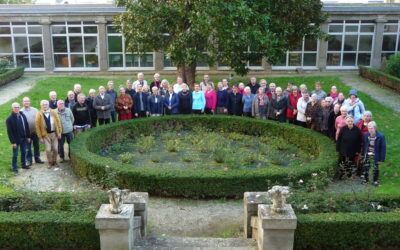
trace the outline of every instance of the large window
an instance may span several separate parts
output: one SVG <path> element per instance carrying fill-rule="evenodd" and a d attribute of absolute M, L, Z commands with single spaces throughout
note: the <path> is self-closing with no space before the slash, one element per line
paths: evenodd
<path fill-rule="evenodd" d="M 400 28 L 399 21 L 395 20 L 397 21 L 391 21 L 385 24 L 384 25 L 383 41 L 382 48 L 382 59 L 386 58 L 387 59 L 392 55 L 396 54 L 400 51 L 399 36 L 400 32 Z"/>
<path fill-rule="evenodd" d="M 113 25 L 107 25 L 108 54 L 108 58 L 109 68 L 113 70 L 138 69 L 150 70 L 154 70 L 154 53 L 137 54 L 126 52 L 125 45 L 125 40 L 121 33 L 118 32 Z"/>
<path fill-rule="evenodd" d="M 364 65 L 369 66 L 370 64 L 373 45 L 374 38 L 375 24 L 373 23 L 364 23 L 360 21 L 342 21 L 329 24 L 329 30 L 330 40 L 328 41 L 327 64 L 327 69 L 344 68 L 352 69 L 357 67 L 359 65 Z"/>
<path fill-rule="evenodd" d="M 44 70 L 44 60 L 42 36 L 42 26 L 37 23 L 15 22 L 2 22 L 0 25 L 0 59 L 8 61 L 10 67 L 23 66 L 28 70 Z"/>
<path fill-rule="evenodd" d="M 98 26 L 93 22 L 64 22 L 62 23 L 56 23 L 51 27 L 52 33 L 52 40 L 54 59 L 55 70 L 77 70 L 81 69 L 88 70 L 99 70 L 98 38 Z"/>
<path fill-rule="evenodd" d="M 276 70 L 277 69 L 293 69 L 297 68 L 312 69 L 317 69 L 317 54 L 319 43 L 316 39 L 310 39 L 306 37 L 298 46 L 298 47 L 291 51 L 287 51 L 285 57 L 282 58 L 280 62 L 272 66 L 272 69 Z"/>

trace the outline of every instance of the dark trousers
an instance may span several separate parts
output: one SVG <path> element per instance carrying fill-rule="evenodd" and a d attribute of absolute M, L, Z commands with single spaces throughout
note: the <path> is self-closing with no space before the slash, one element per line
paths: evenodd
<path fill-rule="evenodd" d="M 205 114 L 213 114 L 212 110 L 211 109 L 206 107 L 204 111 Z"/>
<path fill-rule="evenodd" d="M 305 128 L 307 127 L 307 123 L 305 122 L 304 122 L 297 120 L 296 123 L 296 125 L 298 125 Z"/>
<path fill-rule="evenodd" d="M 110 118 L 105 118 L 107 119 L 101 118 L 99 118 L 98 121 L 99 121 L 99 125 L 108 124 L 110 123 Z"/>
<path fill-rule="evenodd" d="M 243 116 L 248 117 L 252 117 L 252 113 L 250 112 L 243 112 Z"/>
<path fill-rule="evenodd" d="M 112 110 L 111 113 L 111 118 L 113 123 L 117 121 L 116 120 L 117 114 L 115 110 Z"/>
<path fill-rule="evenodd" d="M 40 154 L 39 141 L 38 137 L 36 133 L 32 133 L 31 136 L 31 141 L 28 143 L 27 141 L 26 150 L 26 160 L 32 163 L 33 162 L 32 152 L 32 148 L 31 146 L 33 145 L 34 156 L 35 162 L 38 162 L 40 159 Z"/>
<path fill-rule="evenodd" d="M 200 111 L 202 110 L 192 110 L 193 115 L 194 114 L 198 114 L 199 115 L 204 114 Z"/>
<path fill-rule="evenodd" d="M 60 156 L 60 158 L 64 159 L 65 157 L 64 148 L 64 146 L 65 140 L 68 144 L 68 156 L 70 159 L 70 150 L 69 146 L 72 141 L 74 136 L 73 137 L 73 132 L 69 132 L 61 135 L 61 139 L 58 140 L 58 152 Z"/>
<path fill-rule="evenodd" d="M 17 163 L 18 153 L 18 149 L 20 149 L 21 157 L 21 167 L 25 168 L 26 166 L 26 151 L 27 141 L 26 139 L 22 139 L 18 144 L 17 142 L 17 147 L 12 149 L 13 153 L 12 164 L 12 168 L 13 170 L 17 170 L 18 168 Z"/>
<path fill-rule="evenodd" d="M 145 117 L 147 117 L 146 112 L 147 111 L 139 111 L 138 114 L 139 119 L 140 118 Z"/>
<path fill-rule="evenodd" d="M 93 128 L 97 126 L 97 117 L 91 117 L 91 128 Z"/>

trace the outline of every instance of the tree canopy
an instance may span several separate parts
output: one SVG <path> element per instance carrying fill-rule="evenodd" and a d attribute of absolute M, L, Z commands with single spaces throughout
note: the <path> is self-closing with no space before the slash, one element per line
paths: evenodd
<path fill-rule="evenodd" d="M 277 62 L 285 55 L 286 51 L 297 46 L 301 43 L 304 36 L 314 39 L 324 36 L 318 27 L 325 21 L 326 15 L 321 11 L 322 5 L 319 0 L 264 0 L 260 1 L 246 0 L 117 0 L 117 6 L 126 8 L 127 10 L 116 17 L 115 23 L 120 24 L 120 28 L 126 40 L 126 50 L 141 53 L 152 51 L 163 51 L 178 68 L 179 72 L 188 83 L 192 83 L 194 79 L 196 63 L 200 61 L 213 65 L 218 61 L 230 66 L 237 74 L 244 75 L 248 72 L 247 61 L 266 57 L 268 62 L 272 64 Z"/>

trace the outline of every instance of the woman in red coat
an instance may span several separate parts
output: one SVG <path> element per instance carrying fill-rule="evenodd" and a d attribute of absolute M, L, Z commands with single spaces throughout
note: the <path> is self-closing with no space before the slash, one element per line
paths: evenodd
<path fill-rule="evenodd" d="M 294 124 L 296 124 L 297 109 L 297 105 L 299 98 L 300 100 L 301 95 L 299 94 L 296 86 L 292 86 L 292 92 L 289 94 L 288 99 L 286 116 L 287 116 L 289 123 Z"/>
<path fill-rule="evenodd" d="M 368 134 L 368 123 L 372 121 L 372 113 L 369 111 L 365 111 L 363 115 L 363 119 L 361 120 L 357 123 L 357 127 L 361 130 L 363 137 L 367 132 Z"/>
<path fill-rule="evenodd" d="M 130 95 L 125 93 L 125 88 L 122 86 L 119 87 L 120 94 L 121 95 L 116 98 L 116 102 L 115 107 L 118 114 L 118 119 L 119 121 L 124 120 L 131 120 L 132 118 L 132 114 L 131 110 L 132 110 L 133 101 Z"/>

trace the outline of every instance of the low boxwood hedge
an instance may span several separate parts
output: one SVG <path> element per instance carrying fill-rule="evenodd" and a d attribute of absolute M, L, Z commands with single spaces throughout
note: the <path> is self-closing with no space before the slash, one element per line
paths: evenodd
<path fill-rule="evenodd" d="M 1 74 L 0 75 L 0 86 L 4 85 L 8 83 L 21 77 L 24 73 L 24 67 L 16 67 L 18 68 L 7 70 L 5 73 Z"/>
<path fill-rule="evenodd" d="M 398 78 L 385 72 L 374 69 L 369 67 L 363 66 L 359 66 L 359 75 L 377 84 L 385 86 L 394 90 L 398 92 L 400 92 L 400 78 Z"/>
<path fill-rule="evenodd" d="M 92 181 L 105 186 L 116 186 L 133 190 L 144 191 L 154 194 L 168 196 L 203 197 L 241 197 L 245 191 L 263 191 L 275 184 L 284 184 L 301 179 L 308 180 L 313 172 L 327 172 L 330 178 L 335 174 L 338 157 L 333 143 L 327 138 L 315 132 L 295 126 L 268 121 L 264 121 L 240 117 L 224 116 L 169 116 L 166 117 L 139 119 L 98 127 L 82 134 L 75 139 L 71 145 L 71 158 L 73 169 L 78 176 L 85 177 Z M 150 134 L 154 131 L 188 130 L 199 126 L 218 131 L 228 131 L 257 136 L 281 136 L 291 143 L 298 146 L 316 157 L 305 166 L 293 168 L 270 168 L 246 170 L 190 170 L 180 171 L 165 169 L 153 169 L 133 166 L 117 162 L 109 158 L 103 157 L 95 153 L 103 147 L 119 141 L 123 138 Z"/>
<path fill-rule="evenodd" d="M 373 213 L 328 213 L 320 214 L 298 215 L 298 225 L 295 234 L 295 249 L 330 249 L 334 250 L 339 249 L 375 249 L 378 247 L 400 246 L 400 212 L 385 213 L 375 212 Z"/>

